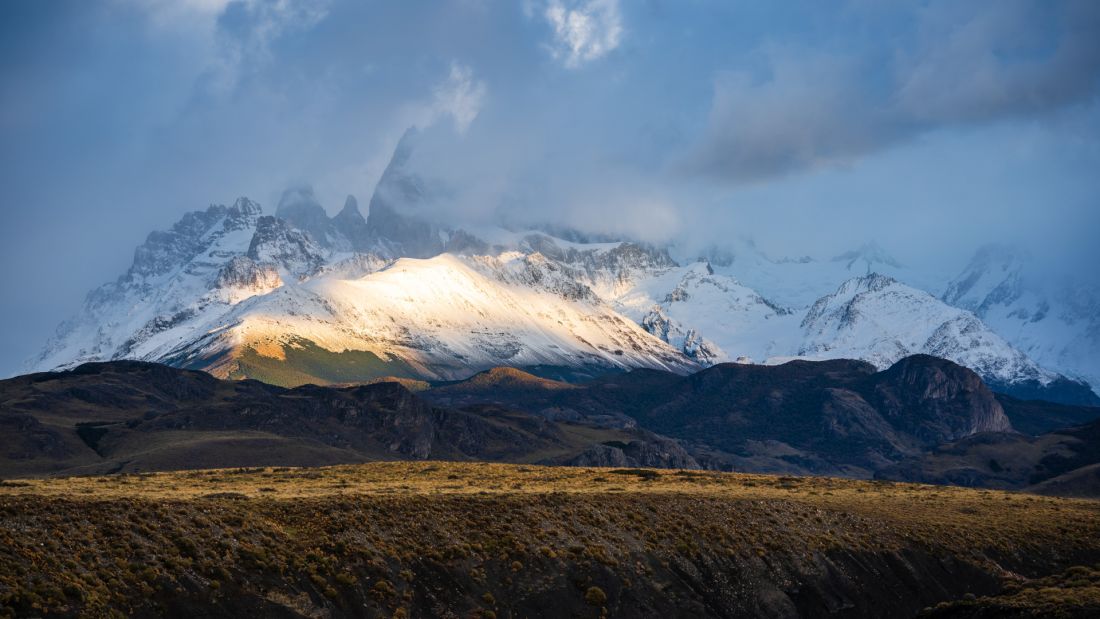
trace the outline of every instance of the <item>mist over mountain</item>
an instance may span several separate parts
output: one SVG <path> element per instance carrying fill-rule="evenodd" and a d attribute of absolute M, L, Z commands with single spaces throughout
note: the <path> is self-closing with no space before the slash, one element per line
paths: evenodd
<path fill-rule="evenodd" d="M 1090 356 L 1065 348 L 1093 337 L 1092 313 L 1085 288 L 1077 288 L 1076 302 L 1049 312 L 1047 297 L 1038 297 L 1035 313 L 1009 308 L 994 328 L 981 320 L 992 304 L 1015 304 L 1026 291 L 1016 270 L 1025 258 L 1002 264 L 1011 255 L 993 246 L 980 250 L 974 262 L 955 279 L 922 291 L 917 285 L 929 277 L 904 265 L 876 243 L 868 243 L 824 260 L 769 257 L 748 241 L 713 247 L 696 258 L 675 257 L 683 248 L 626 237 L 594 236 L 566 228 L 531 227 L 476 225 L 463 228 L 436 218 L 429 206 L 444 184 L 418 168 L 421 133 L 411 127 L 397 145 L 363 216 L 353 195 L 332 218 L 307 184 L 284 190 L 273 217 L 248 198 L 190 213 L 165 232 L 153 232 L 135 252 L 133 265 L 120 278 L 89 293 L 82 311 L 65 323 L 26 369 L 36 371 L 70 368 L 89 361 L 137 359 L 208 371 L 222 378 L 255 378 L 286 386 L 368 381 L 388 377 L 433 381 L 462 379 L 496 366 L 513 366 L 558 379 L 574 380 L 643 368 L 685 373 L 725 362 L 777 364 L 793 359 L 861 359 L 883 370 L 911 354 L 931 354 L 969 367 L 997 390 L 1019 397 L 1079 404 L 1099 404 Z M 1017 328 L 1019 320 L 1061 333 L 1063 340 L 1043 339 L 1055 349 L 1036 349 L 1033 337 Z M 1043 362 L 1020 349 L 1028 345 Z"/>

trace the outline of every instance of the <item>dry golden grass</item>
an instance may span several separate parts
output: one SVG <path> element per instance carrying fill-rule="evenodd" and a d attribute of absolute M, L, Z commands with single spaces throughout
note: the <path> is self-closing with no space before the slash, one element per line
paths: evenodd
<path fill-rule="evenodd" d="M 192 499 L 220 493 L 233 493 L 253 498 L 290 499 L 356 495 L 372 496 L 445 495 L 607 494 L 647 495 L 676 494 L 736 500 L 783 500 L 848 511 L 859 511 L 932 526 L 936 522 L 958 524 L 973 521 L 1006 526 L 1021 525 L 1028 520 L 1080 520 L 1083 524 L 1100 517 L 1100 501 L 1046 497 L 1029 494 L 953 487 L 833 478 L 781 476 L 677 470 L 556 467 L 487 463 L 399 461 L 312 468 L 264 467 L 0 481 L 0 496 L 13 495 L 107 499 Z"/>
<path fill-rule="evenodd" d="M 662 603 L 685 604 L 670 597 L 676 586 L 669 565 L 697 565 L 741 578 L 790 578 L 789 574 L 814 574 L 822 555 L 842 562 L 859 555 L 854 567 L 893 553 L 971 565 L 969 574 L 1043 576 L 1073 565 L 1100 561 L 1100 502 L 958 488 L 835 479 L 660 470 L 547 467 L 483 463 L 381 462 L 311 469 L 281 468 L 229 469 L 116 476 L 13 480 L 0 483 L 0 608 L 98 614 L 129 610 L 145 594 L 182 595 L 198 586 L 207 603 L 264 594 L 264 604 L 301 605 L 320 615 L 366 601 L 382 615 L 430 608 L 417 605 L 428 584 L 464 592 L 452 603 L 466 612 L 532 608 L 562 591 L 574 591 L 577 613 L 591 605 L 658 612 Z M 728 584 L 719 604 L 742 604 L 753 613 L 745 585 Z M 684 597 L 704 591 L 696 584 Z M 144 607 L 166 613 L 165 606 Z"/>

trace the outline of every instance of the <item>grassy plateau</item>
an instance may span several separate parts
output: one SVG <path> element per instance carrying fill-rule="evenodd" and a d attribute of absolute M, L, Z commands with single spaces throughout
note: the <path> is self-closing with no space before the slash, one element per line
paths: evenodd
<path fill-rule="evenodd" d="M 0 481 L 0 616 L 283 616 L 287 617 L 828 616 L 1091 616 L 1100 606 L 1100 502 L 915 484 L 670 470 L 549 467 L 481 463 L 381 462 L 320 468 L 256 468 Z"/>

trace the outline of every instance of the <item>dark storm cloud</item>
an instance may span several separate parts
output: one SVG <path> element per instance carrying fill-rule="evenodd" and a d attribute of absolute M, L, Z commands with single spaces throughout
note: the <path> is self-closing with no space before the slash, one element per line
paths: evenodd
<path fill-rule="evenodd" d="M 950 125 L 971 125 L 1006 119 L 1045 115 L 1055 110 L 1095 98 L 1100 79 L 1100 3 L 1083 0 L 1072 2 L 1001 2 L 979 3 L 934 2 L 912 10 L 912 29 L 887 36 L 866 34 L 886 23 L 861 5 L 850 6 L 848 19 L 862 22 L 862 28 L 840 30 L 837 40 L 813 47 L 767 43 L 755 50 L 759 62 L 755 70 L 726 71 L 716 77 L 709 119 L 701 140 L 680 165 L 687 171 L 730 182 L 755 181 L 817 166 L 848 162 L 921 134 Z"/>

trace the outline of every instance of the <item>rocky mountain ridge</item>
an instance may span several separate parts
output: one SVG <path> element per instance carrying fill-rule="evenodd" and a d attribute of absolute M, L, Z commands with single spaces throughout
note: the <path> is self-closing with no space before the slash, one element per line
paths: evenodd
<path fill-rule="evenodd" d="M 726 361 L 777 363 L 790 359 L 858 358 L 884 369 L 908 354 L 923 353 L 950 359 L 973 369 L 1000 392 L 1077 403 L 1100 403 L 1084 382 L 1044 367 L 985 324 L 976 313 L 948 305 L 970 303 L 960 283 L 941 299 L 874 271 L 904 268 L 873 243 L 825 262 L 770 260 L 749 251 L 730 256 L 714 251 L 704 261 L 682 264 L 672 258 L 668 248 L 627 241 L 558 238 L 537 230 L 462 230 L 434 224 L 420 215 L 433 190 L 412 168 L 415 132 L 402 139 L 376 190 L 364 219 L 353 196 L 331 219 L 307 186 L 287 190 L 272 217 L 247 198 L 187 215 L 169 231 L 153 233 L 136 251 L 133 266 L 118 280 L 90 292 L 81 314 L 63 325 L 28 369 L 47 370 L 97 360 L 140 359 L 211 371 L 221 377 L 254 377 L 285 385 L 363 381 L 382 376 L 451 381 L 497 365 L 519 366 L 548 376 L 581 378 L 642 367 L 685 373 Z M 788 299 L 807 298 L 804 293 L 788 294 L 771 280 L 795 282 L 808 274 L 824 283 L 847 278 L 809 305 L 784 305 L 732 275 L 739 271 Z"/>

